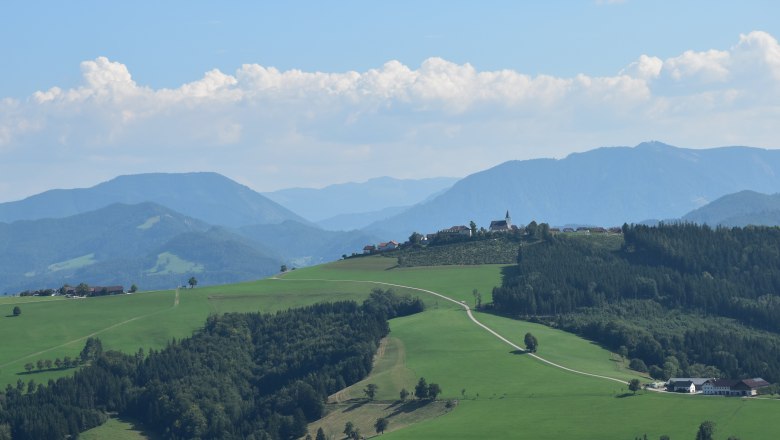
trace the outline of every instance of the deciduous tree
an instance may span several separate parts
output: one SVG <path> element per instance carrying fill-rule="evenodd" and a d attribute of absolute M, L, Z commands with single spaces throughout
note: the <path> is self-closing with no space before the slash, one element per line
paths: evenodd
<path fill-rule="evenodd" d="M 383 434 L 384 432 L 387 428 L 389 423 L 387 419 L 383 417 L 376 419 L 375 426 L 374 424 L 377 433 L 379 433 Z"/>
<path fill-rule="evenodd" d="M 711 421 L 705 421 L 700 424 L 696 437 L 696 440 L 713 440 L 714 436 L 715 427 L 715 423 Z"/>
<path fill-rule="evenodd" d="M 15 306 L 13 309 L 12 314 L 13 312 L 13 316 L 17 316 L 21 315 L 21 310 L 19 306 Z"/>
<path fill-rule="evenodd" d="M 525 334 L 524 341 L 527 350 L 532 353 L 536 353 L 538 346 L 538 342 L 535 336 L 533 335 L 530 332 Z"/>
<path fill-rule="evenodd" d="M 374 400 L 378 387 L 376 384 L 371 383 L 366 386 L 366 387 L 363 391 L 366 396 L 367 396 L 369 400 Z"/>
<path fill-rule="evenodd" d="M 197 279 L 193 276 L 187 281 L 190 287 L 190 288 L 194 288 L 198 283 Z"/>
<path fill-rule="evenodd" d="M 428 396 L 428 391 L 429 389 L 426 380 L 422 377 L 418 380 L 418 384 L 415 386 L 415 390 L 414 394 L 416 398 L 421 399 L 426 399 Z"/>
<path fill-rule="evenodd" d="M 439 385 L 435 383 L 431 383 L 428 387 L 428 396 L 431 400 L 435 400 L 440 393 L 441 393 L 441 389 Z"/>
<path fill-rule="evenodd" d="M 630 380 L 628 386 L 629 390 L 636 394 L 637 391 L 641 389 L 641 384 L 639 380 L 635 378 Z"/>

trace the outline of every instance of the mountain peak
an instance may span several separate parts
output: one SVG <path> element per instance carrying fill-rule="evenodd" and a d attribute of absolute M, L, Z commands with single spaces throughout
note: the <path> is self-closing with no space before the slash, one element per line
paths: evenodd
<path fill-rule="evenodd" d="M 650 141 L 642 142 L 634 147 L 635 149 L 644 150 L 649 150 L 656 151 L 663 150 L 676 149 L 677 147 L 658 141 L 652 140 Z"/>

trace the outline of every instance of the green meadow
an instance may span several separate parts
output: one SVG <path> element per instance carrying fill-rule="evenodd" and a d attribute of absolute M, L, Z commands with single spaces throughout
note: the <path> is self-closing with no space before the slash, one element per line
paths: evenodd
<path fill-rule="evenodd" d="M 370 419 L 378 414 L 398 413 L 390 419 L 388 438 L 518 438 L 541 439 L 582 438 L 632 439 L 646 433 L 651 440 L 665 434 L 674 439 L 692 439 L 701 421 L 712 420 L 717 423 L 716 439 L 735 435 L 744 439 L 773 439 L 780 430 L 780 420 L 772 416 L 780 411 L 780 401 L 662 394 L 641 391 L 634 396 L 620 383 L 564 371 L 522 354 L 469 320 L 462 306 L 420 291 L 393 288 L 424 298 L 428 307 L 424 313 L 392 320 L 390 337 L 382 345 L 371 377 L 331 397 L 334 402 L 330 416 L 309 426 L 312 431 L 321 425 L 338 439 L 345 420 L 355 417 L 364 435 L 372 434 Z M 277 278 L 224 286 L 180 290 L 178 303 L 175 290 L 81 300 L 8 298 L 0 300 L 0 329 L 4 346 L 0 356 L 0 381 L 14 384 L 18 378 L 39 380 L 68 372 L 22 374 L 25 361 L 78 354 L 87 335 L 97 334 L 106 347 L 132 352 L 139 348 L 162 347 L 171 337 L 185 337 L 200 326 L 208 314 L 235 311 L 271 311 L 323 301 L 346 299 L 362 300 L 380 282 L 428 289 L 473 305 L 475 288 L 489 301 L 491 288 L 501 282 L 502 265 L 396 268 L 394 258 L 379 257 L 351 259 L 289 272 Z M 578 336 L 539 325 L 476 312 L 476 318 L 519 346 L 529 330 L 539 339 L 539 355 L 567 367 L 626 380 L 638 376 L 626 369 L 620 357 Z M 440 405 L 415 411 L 395 411 L 393 405 L 402 386 L 411 391 L 419 377 L 441 385 L 444 399 L 458 400 L 453 409 L 443 410 Z M 349 406 L 369 382 L 379 385 L 378 404 Z M 14 304 L 21 304 L 22 316 L 8 317 Z M 115 421 L 116 429 L 127 430 L 128 425 Z"/>

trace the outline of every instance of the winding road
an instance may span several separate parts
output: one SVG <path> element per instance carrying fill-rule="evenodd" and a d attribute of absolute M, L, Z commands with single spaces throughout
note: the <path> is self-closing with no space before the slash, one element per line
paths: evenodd
<path fill-rule="evenodd" d="M 464 309 L 471 321 L 516 350 L 525 352 L 530 356 L 553 367 L 577 374 L 620 383 L 626 385 L 626 381 L 622 379 L 601 375 L 585 372 L 574 369 L 555 363 L 525 349 L 515 344 L 475 318 L 470 307 L 465 302 L 461 302 L 440 293 L 426 289 L 398 284 L 376 281 L 352 280 L 312 279 L 290 279 L 274 277 L 272 279 L 283 281 L 296 281 L 339 282 L 347 282 L 371 284 L 387 286 L 408 289 L 423 292 L 443 299 L 458 305 Z"/>

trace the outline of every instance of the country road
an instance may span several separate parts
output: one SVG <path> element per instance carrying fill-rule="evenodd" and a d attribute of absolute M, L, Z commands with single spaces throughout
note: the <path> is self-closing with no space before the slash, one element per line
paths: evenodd
<path fill-rule="evenodd" d="M 577 374 L 620 383 L 627 386 L 627 381 L 621 379 L 590 373 L 577 370 L 555 363 L 527 350 L 515 344 L 475 318 L 470 307 L 465 302 L 461 302 L 440 293 L 425 289 L 398 284 L 375 281 L 353 280 L 309 279 L 289 279 L 277 277 L 271 279 L 282 281 L 302 281 L 333 282 L 349 282 L 382 285 L 420 291 L 438 297 L 463 307 L 471 321 L 496 337 L 516 350 L 525 352 L 530 356 L 553 367 Z"/>

